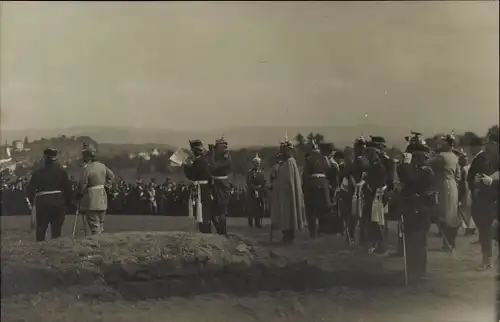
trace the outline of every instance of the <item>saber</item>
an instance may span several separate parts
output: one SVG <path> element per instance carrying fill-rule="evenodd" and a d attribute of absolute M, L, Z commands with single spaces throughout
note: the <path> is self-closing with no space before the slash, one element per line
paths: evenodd
<path fill-rule="evenodd" d="M 405 286 L 408 287 L 408 281 L 407 262 L 406 241 L 404 229 L 404 216 L 401 216 L 401 228 L 400 228 L 403 241 L 403 250 L 404 268 L 405 282 Z"/>
<path fill-rule="evenodd" d="M 79 204 L 78 202 L 76 209 L 75 218 L 73 227 L 72 238 L 75 239 L 76 235 L 76 228 L 78 220 L 79 214 L 80 216 L 79 208 Z"/>
<path fill-rule="evenodd" d="M 26 201 L 28 206 L 31 213 L 30 222 L 30 229 L 32 230 L 36 228 L 36 209 L 34 209 L 30 202 L 28 198 L 26 196 L 25 201 Z"/>
<path fill-rule="evenodd" d="M 454 248 L 453 248 L 446 237 L 446 236 L 441 228 L 441 227 L 438 222 L 437 226 L 438 230 L 440 233 L 448 248 L 449 249 L 451 250 L 452 256 L 454 258 L 456 257 L 455 254 Z"/>

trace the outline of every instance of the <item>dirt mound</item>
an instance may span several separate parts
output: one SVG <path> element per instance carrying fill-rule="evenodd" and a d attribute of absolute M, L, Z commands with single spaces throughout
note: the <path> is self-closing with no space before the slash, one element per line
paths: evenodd
<path fill-rule="evenodd" d="M 2 249 L 2 294 L 4 298 L 18 294 L 31 294 L 46 291 L 58 287 L 67 287 L 81 285 L 106 285 L 125 292 L 133 293 L 139 297 L 149 297 L 146 290 L 134 291 L 153 282 L 157 285 L 162 285 L 161 290 L 156 290 L 168 297 L 167 293 L 178 294 L 182 290 L 195 287 L 213 288 L 223 280 L 225 285 L 237 285 L 235 276 L 245 276 L 245 285 L 252 285 L 252 275 L 255 281 L 260 280 L 264 273 L 274 270 L 289 269 L 292 264 L 288 259 L 274 252 L 261 248 L 254 241 L 235 235 L 226 238 L 215 235 L 206 235 L 184 232 L 123 232 L 74 240 L 64 238 L 44 243 L 16 243 Z M 134 290 L 129 289 L 132 284 Z M 153 296 L 160 297 L 160 293 Z"/>

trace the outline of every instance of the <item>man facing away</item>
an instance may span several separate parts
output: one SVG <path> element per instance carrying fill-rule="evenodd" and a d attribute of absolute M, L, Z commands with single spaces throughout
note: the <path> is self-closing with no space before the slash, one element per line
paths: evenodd
<path fill-rule="evenodd" d="M 82 156 L 84 164 L 82 174 L 77 189 L 77 197 L 79 201 L 79 212 L 82 216 L 85 233 L 89 230 L 92 235 L 102 234 L 103 230 L 104 220 L 107 209 L 107 195 L 106 188 L 111 186 L 115 176 L 111 170 L 106 165 L 96 160 L 95 149 L 89 146 L 82 151 Z"/>
<path fill-rule="evenodd" d="M 320 153 L 319 147 L 314 140 L 311 142 L 312 150 L 309 156 L 305 161 L 302 183 L 303 187 L 304 198 L 306 209 L 306 216 L 311 239 L 312 238 L 316 238 L 318 231 L 318 224 L 324 224 L 323 218 L 328 213 L 331 206 L 331 200 L 329 178 L 330 166 L 327 158 Z"/>
<path fill-rule="evenodd" d="M 36 242 L 44 241 L 49 224 L 51 228 L 51 238 L 53 239 L 61 237 L 62 231 L 62 227 L 64 223 L 66 210 L 70 205 L 72 193 L 71 184 L 67 172 L 57 162 L 57 151 L 53 149 L 44 149 L 44 166 L 34 171 L 27 187 L 27 196 L 29 201 L 36 208 Z"/>

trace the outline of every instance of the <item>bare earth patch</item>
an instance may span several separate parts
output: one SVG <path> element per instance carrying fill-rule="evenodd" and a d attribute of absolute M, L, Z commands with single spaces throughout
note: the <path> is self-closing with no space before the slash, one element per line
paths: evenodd
<path fill-rule="evenodd" d="M 418 286 L 404 288 L 403 259 L 367 255 L 360 247 L 348 248 L 341 237 L 327 236 L 310 241 L 305 232 L 300 233 L 295 245 L 288 247 L 267 245 L 267 231 L 245 228 L 244 219 L 230 219 L 230 229 L 233 233 L 229 238 L 178 231 L 185 228 L 186 218 L 144 216 L 109 216 L 106 223 L 113 232 L 99 237 L 79 238 L 74 241 L 68 238 L 36 244 L 25 227 L 29 219 L 22 217 L 2 218 L 2 321 L 136 321 L 140 320 L 161 321 L 315 321 L 492 321 L 494 298 L 493 272 L 478 272 L 473 269 L 479 262 L 478 246 L 469 245 L 473 239 L 460 237 L 458 257 L 433 251 L 441 242 L 431 236 L 429 248 L 429 279 Z M 130 231 L 131 228 L 146 230 L 141 232 Z"/>

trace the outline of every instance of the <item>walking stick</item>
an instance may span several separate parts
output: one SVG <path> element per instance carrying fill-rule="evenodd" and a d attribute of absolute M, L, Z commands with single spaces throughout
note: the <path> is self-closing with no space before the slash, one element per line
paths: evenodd
<path fill-rule="evenodd" d="M 77 203 L 76 211 L 75 216 L 74 224 L 73 227 L 72 238 L 75 239 L 76 235 L 76 228 L 78 220 L 79 214 L 80 216 L 79 211 L 79 203 Z"/>
<path fill-rule="evenodd" d="M 455 257 L 454 248 L 451 247 L 451 245 L 448 240 L 446 236 L 441 228 L 440 224 L 439 223 L 435 226 L 437 226 L 438 230 L 440 233 L 448 248 L 449 249 L 450 249 L 453 256 L 454 257 Z"/>
<path fill-rule="evenodd" d="M 405 284 L 406 287 L 408 287 L 408 281 L 407 262 L 406 241 L 404 229 L 404 216 L 401 216 L 401 225 L 400 229 L 403 241 L 403 250 L 404 266 Z"/>

